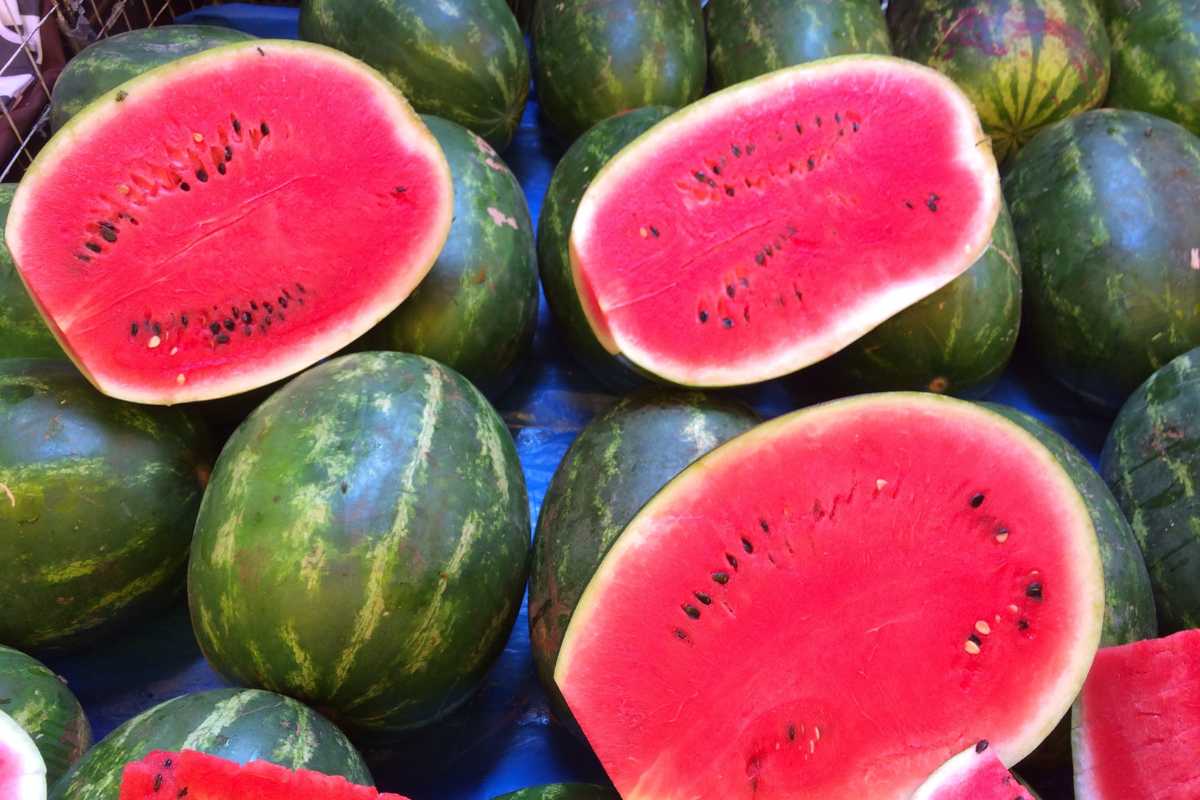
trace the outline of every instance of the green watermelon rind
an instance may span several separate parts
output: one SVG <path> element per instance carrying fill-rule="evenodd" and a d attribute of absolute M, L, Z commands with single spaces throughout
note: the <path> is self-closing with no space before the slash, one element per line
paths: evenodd
<path fill-rule="evenodd" d="M 561 783 L 531 787 L 497 796 L 492 800 L 620 800 L 616 792 L 610 788 L 593 784 L 571 783 Z"/>
<path fill-rule="evenodd" d="M 26 730 L 38 747 L 46 764 L 47 780 L 52 783 L 62 776 L 92 744 L 92 730 L 84 710 L 63 679 L 39 661 L 17 650 L 0 645 L 0 711 L 4 711 Z"/>
<path fill-rule="evenodd" d="M 1111 79 L 1106 104 L 1111 107 L 1145 111 L 1181 124 L 1195 134 L 1200 135 L 1200 83 L 1194 78 L 1200 71 L 1200 6 L 1193 0 L 1108 0 L 1108 30 L 1112 45 Z"/>

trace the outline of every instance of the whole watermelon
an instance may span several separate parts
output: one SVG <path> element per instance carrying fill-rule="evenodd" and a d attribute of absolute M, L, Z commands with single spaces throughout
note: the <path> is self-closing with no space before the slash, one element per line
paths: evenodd
<path fill-rule="evenodd" d="M 55 782 L 79 759 L 92 744 L 92 730 L 82 706 L 63 680 L 41 662 L 19 651 L 0 645 L 0 709 L 13 718 L 34 740 L 45 762 L 48 782 Z"/>
<path fill-rule="evenodd" d="M 44 651 L 76 647 L 111 631 L 136 613 L 154 608 L 180 591 L 193 525 L 209 470 L 206 442 L 188 418 L 178 410 L 124 404 L 100 394 L 67 362 L 47 359 L 0 359 L 0 507 L 0 561 L 8 570 L 0 589 L 0 642 L 24 650 Z"/>
<path fill-rule="evenodd" d="M 1113 410 L 1156 369 L 1200 343 L 1200 220 L 1195 210 L 1200 194 L 1200 141 L 1183 127 L 1151 115 L 1133 111 L 1095 110 L 1057 124 L 1040 133 L 1015 159 L 1003 185 L 1016 231 L 1024 279 L 1025 327 L 1032 351 L 1050 376 L 1092 403 Z"/>
<path fill-rule="evenodd" d="M 621 112 L 652 105 L 684 106 L 703 94 L 706 72 L 705 34 L 701 9 L 696 0 L 610 0 L 600 3 L 589 0 L 557 0 L 535 4 L 532 29 L 538 99 L 546 118 L 564 139 L 571 142 L 595 124 Z"/>
<path fill-rule="evenodd" d="M 574 357 L 607 387 L 616 391 L 624 391 L 644 383 L 645 379 L 622 358 L 609 353 L 595 336 L 587 320 L 575 289 L 569 258 L 569 242 L 570 230 L 583 195 L 598 171 L 623 147 L 672 112 L 670 108 L 657 106 L 639 109 L 612 117 L 598 124 L 573 143 L 556 166 L 544 199 L 538 225 L 537 245 L 539 273 L 548 304 Z"/>
<path fill-rule="evenodd" d="M 144 72 L 182 57 L 223 45 L 255 38 L 249 34 L 230 28 L 216 26 L 172 24 L 133 30 L 102 39 L 89 46 L 70 60 L 60 74 L 52 90 L 50 123 L 53 130 L 58 130 L 75 114 L 101 95 Z"/>
<path fill-rule="evenodd" d="M 1101 456 L 1101 472 L 1128 518 L 1144 554 L 1156 598 L 1159 620 L 1163 635 L 1200 626 L 1200 426 L 1200 347 L 1178 357 L 1157 371 L 1126 400 L 1110 431 Z"/>
<path fill-rule="evenodd" d="M 1200 43 L 1200 0 L 1108 0 L 1108 29 L 1112 44 L 1111 79 L 1107 102 L 1112 107 L 1146 111 L 1182 124 L 1194 133 L 1200 134 Z"/>
<path fill-rule="evenodd" d="M 119 800 L 122 769 L 127 762 L 141 759 L 154 750 L 178 751 L 189 748 L 241 763 L 260 759 L 293 769 L 302 768 L 342 776 L 357 784 L 372 785 L 372 780 L 366 764 L 344 734 L 322 716 L 295 700 L 265 691 L 220 689 L 192 694 L 186 694 L 160 704 L 125 722 L 92 748 L 51 790 L 49 800 Z"/>
<path fill-rule="evenodd" d="M 569 784 L 552 784 L 528 788 L 496 797 L 492 800 L 620 800 L 619 796 L 613 789 L 591 784 L 571 783 Z"/>
<path fill-rule="evenodd" d="M 929 65 L 947 74 L 965 91 L 975 105 L 986 133 L 991 137 L 997 161 L 1002 163 L 1044 126 L 1101 104 L 1109 81 L 1110 44 L 1101 14 L 1093 0 L 891 0 L 887 12 L 895 54 Z"/>
<path fill-rule="evenodd" d="M 196 526 L 187 582 L 192 618 L 200 647 L 216 670 L 234 682 L 274 690 L 306 700 L 355 732 L 384 735 L 425 724 L 449 713 L 470 696 L 505 643 L 521 603 L 528 567 L 529 511 L 523 476 L 509 432 L 481 394 L 461 375 L 424 357 L 395 353 L 361 353 L 332 360 L 301 374 L 257 409 L 230 439 L 218 460 Z"/>
<path fill-rule="evenodd" d="M 696 392 L 677 392 L 649 387 L 622 400 L 592 420 L 577 437 L 561 461 L 546 492 L 537 524 L 529 592 L 529 618 L 531 642 L 536 670 L 558 716 L 573 727 L 575 723 L 553 679 L 555 663 L 572 614 L 593 574 L 628 522 L 653 495 L 684 468 L 716 446 L 754 427 L 759 420 L 750 410 L 733 401 Z"/>
<path fill-rule="evenodd" d="M 17 185 L 13 183 L 2 183 L 0 187 L 0 358 L 42 357 L 63 359 L 67 357 L 32 301 L 16 269 L 7 246 L 3 242 L 3 230 Z"/>
<path fill-rule="evenodd" d="M 989 246 L 969 270 L 932 295 L 907 308 L 810 371 L 812 380 L 831 382 L 850 392 L 897 390 L 921 390 L 970 397 L 986 393 L 1007 366 L 1016 344 L 1021 314 L 1021 270 L 1011 219 L 1003 205 Z"/>
<path fill-rule="evenodd" d="M 495 396 L 507 389 L 533 340 L 539 297 L 534 230 L 522 188 L 516 178 L 486 141 L 455 123 L 427 115 L 423 119 L 445 152 L 454 182 L 454 220 L 449 237 L 434 266 L 411 296 L 377 327 L 375 339 L 380 348 L 424 355 L 459 371 L 486 394 Z"/>
<path fill-rule="evenodd" d="M 455 122 L 483 136 L 496 150 L 503 151 L 509 144 L 521 118 L 529 90 L 530 68 L 525 42 L 516 19 L 505 0 L 383 0 L 367 3 L 357 0 L 301 0 L 300 38 L 337 48 L 372 65 L 395 84 L 418 112 L 433 114 Z"/>
<path fill-rule="evenodd" d="M 883 11 L 878 0 L 710 0 L 704 8 L 708 44 L 709 72 L 714 89 L 720 89 L 784 67 L 833 56 L 860 53 L 891 54 L 892 50 Z"/>

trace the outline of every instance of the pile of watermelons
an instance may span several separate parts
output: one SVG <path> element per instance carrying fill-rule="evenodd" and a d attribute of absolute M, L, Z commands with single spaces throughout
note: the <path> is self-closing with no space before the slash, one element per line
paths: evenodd
<path fill-rule="evenodd" d="M 1200 332 L 1200 1 L 1182 0 L 767 0 L 303 0 L 297 41 L 258 39 L 227 28 L 175 25 L 104 38 L 75 57 L 56 81 L 48 120 L 55 133 L 17 183 L 0 186 L 6 220 L 0 282 L 0 800 L 301 798 L 458 797 L 451 788 L 401 785 L 390 768 L 424 738 L 450 763 L 488 761 L 480 746 L 545 723 L 595 756 L 612 785 L 553 784 L 504 796 L 528 800 L 1027 798 L 1196 800 L 1200 784 Z M 488 684 L 528 592 L 528 655 L 519 663 L 544 690 L 553 719 L 510 719 L 504 736 L 478 736 L 446 724 Z M 587 427 L 555 432 L 538 415 L 558 394 L 589 399 Z M 94 672 L 109 690 L 81 702 L 47 664 Z M 124 709 L 123 722 L 95 744 L 85 708 L 98 700 Z M 1030 385 L 1055 426 L 1001 403 Z M 512 433 L 547 441 L 557 463 L 519 457 Z M 547 188 L 520 161 L 533 150 L 558 159 Z M 1110 432 L 1099 450 L 1064 418 Z M 148 707 L 164 685 L 203 688 Z M 553 318 L 535 337 L 542 295 Z M 189 662 L 193 638 L 213 672 Z M 129 631 L 151 646 L 128 656 Z"/>

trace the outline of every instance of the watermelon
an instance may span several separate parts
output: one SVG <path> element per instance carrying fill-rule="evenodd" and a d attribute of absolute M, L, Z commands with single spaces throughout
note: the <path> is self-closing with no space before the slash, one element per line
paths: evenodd
<path fill-rule="evenodd" d="M 39 661 L 17 650 L 0 646 L 0 709 L 13 718 L 33 739 L 44 760 L 47 781 L 53 784 L 90 746 L 93 740 L 90 724 L 78 700 L 61 678 Z"/>
<path fill-rule="evenodd" d="M 454 123 L 429 115 L 422 117 L 446 154 L 454 181 L 454 220 L 448 239 L 432 270 L 412 295 L 376 329 L 379 348 L 428 356 L 462 373 L 488 395 L 497 395 L 508 387 L 531 344 L 536 324 L 539 295 L 533 226 L 522 188 L 514 175 L 486 141 Z"/>
<path fill-rule="evenodd" d="M 720 89 L 780 68 L 833 56 L 860 53 L 891 54 L 892 50 L 883 11 L 878 0 L 709 0 L 704 11 L 708 45 L 709 71 L 714 88 Z"/>
<path fill-rule="evenodd" d="M 1195 560 L 1200 559 L 1200 413 L 1200 347 L 1180 356 L 1157 371 L 1129 397 L 1113 424 L 1101 455 L 1100 471 L 1130 521 L 1145 557 L 1156 600 L 1159 622 L 1164 632 L 1200 627 L 1200 589 Z"/>
<path fill-rule="evenodd" d="M 1112 43 L 1111 80 L 1106 104 L 1111 107 L 1141 110 L 1175 121 L 1200 135 L 1200 87 L 1195 78 L 1200 68 L 1200 2 L 1196 0 L 1109 0 L 1108 29 Z"/>
<path fill-rule="evenodd" d="M 704 26 L 700 4 L 694 0 L 607 0 L 603 2 L 540 2 L 535 5 L 531 29 L 535 63 L 535 77 L 540 107 L 553 128 L 569 143 L 599 122 L 621 112 L 653 105 L 684 106 L 702 96 L 707 73 Z"/>
<path fill-rule="evenodd" d="M 1123 800 L 1127 798 L 1153 798 L 1157 800 L 1193 800 L 1200 795 L 1200 773 L 1196 771 L 1195 756 L 1200 740 L 1200 630 L 1192 629 L 1165 638 L 1100 649 L 1073 713 L 1075 775 L 1075 795 L 1078 800 Z"/>
<path fill-rule="evenodd" d="M 393 800 L 408 800 L 397 794 L 379 792 L 373 788 L 350 783 L 345 778 L 302 769 L 293 770 L 265 761 L 252 761 L 246 765 L 193 750 L 185 750 L 181 753 L 157 751 L 148 754 L 144 759 L 127 764 L 123 771 L 120 800 L 158 800 L 189 797 L 199 800 L 242 800 L 251 796 L 255 800 Z"/>
<path fill-rule="evenodd" d="M 601 170 L 582 198 L 571 230 L 570 260 L 577 291 L 592 329 L 609 353 L 621 353 L 641 369 L 668 382 L 692 386 L 743 385 L 785 375 L 824 358 L 965 272 L 987 247 L 1001 204 L 996 166 L 969 101 L 947 78 L 928 68 L 886 56 L 845 56 L 773 72 L 710 96 L 669 117 L 626 147 Z M 897 162 L 895 152 L 914 154 Z"/>
<path fill-rule="evenodd" d="M 912 796 L 912 800 L 1032 800 L 1032 796 L 1008 770 L 991 749 L 987 740 L 982 740 L 949 760 L 935 771 Z"/>
<path fill-rule="evenodd" d="M 123 83 L 149 70 L 180 58 L 227 44 L 254 39 L 251 35 L 231 28 L 205 25 L 176 25 L 172 24 L 132 30 L 98 40 L 73 57 L 59 75 L 52 90 L 50 123 L 53 130 L 58 130 L 73 116 L 99 97 Z"/>
<path fill-rule="evenodd" d="M 552 678 L 566 628 L 586 586 L 623 529 L 645 503 L 686 466 L 716 446 L 754 427 L 759 421 L 753 412 L 735 401 L 694 392 L 673 392 L 649 387 L 622 400 L 593 419 L 576 438 L 561 461 L 547 489 L 538 518 L 529 588 L 529 620 L 531 645 L 536 671 L 557 716 L 573 728 L 577 728 Z"/>
<path fill-rule="evenodd" d="M 1016 345 L 1021 313 L 1021 271 L 1010 215 L 1003 205 L 987 249 L 964 274 L 929 296 L 902 311 L 811 370 L 811 380 L 835 385 L 851 392 L 894 390 L 921 390 L 967 397 L 986 395 L 1006 367 Z"/>
<path fill-rule="evenodd" d="M 182 589 L 181 580 L 197 511 L 209 472 L 207 442 L 192 421 L 179 410 L 129 406 L 98 394 L 66 361 L 45 359 L 0 359 L 0 526 L 0 561 L 8 569 L 0 590 L 0 642 L 23 650 L 46 651 L 76 648 L 103 637 L 142 612 L 158 608 Z"/>
<path fill-rule="evenodd" d="M 504 646 L 520 607 L 526 580 L 530 533 L 528 500 L 514 445 L 500 418 L 478 391 L 459 374 L 423 357 L 396 353 L 363 353 L 336 359 L 306 372 L 273 395 L 242 424 L 220 454 L 197 521 L 187 577 L 192 623 L 202 651 L 216 670 L 233 682 L 279 691 L 306 700 L 361 736 L 382 737 L 441 718 L 468 699 Z"/>
<path fill-rule="evenodd" d="M 1099 105 L 1104 99 L 1110 76 L 1110 45 L 1102 15 L 1092 0 L 891 0 L 887 12 L 895 53 L 941 70 L 961 85 L 977 108 L 986 133 L 991 137 L 997 159 L 1003 163 L 1042 127 Z"/>
<path fill-rule="evenodd" d="M 493 800 L 621 800 L 613 790 L 593 784 L 588 784 L 570 783 L 572 784 L 552 784 L 524 789 L 499 796 Z"/>
<path fill-rule="evenodd" d="M 1033 353 L 1048 375 L 1095 406 L 1115 410 L 1150 374 L 1176 356 L 1200 344 L 1200 218 L 1191 209 L 1200 193 L 1200 140 L 1174 123 L 1140 112 L 1097 109 L 1046 129 L 1015 159 L 1003 185 L 1012 215 L 1022 262 L 1026 326 Z"/>
<path fill-rule="evenodd" d="M 301 0 L 299 35 L 304 39 L 335 47 L 372 65 L 398 87 L 419 112 L 434 114 L 458 123 L 482 136 L 498 151 L 506 149 L 520 121 L 529 91 L 530 67 L 525 43 L 516 19 L 503 0 L 386 0 L 364 5 L 360 0 Z"/>
<path fill-rule="evenodd" d="M 548 304 L 572 354 L 596 378 L 608 388 L 620 392 L 639 385 L 646 380 L 622 358 L 609 353 L 600 343 L 589 325 L 574 284 L 569 258 L 569 234 L 581 199 L 597 173 L 618 151 L 672 112 L 667 106 L 651 106 L 620 114 L 596 124 L 570 146 L 555 168 L 544 199 L 539 219 L 537 240 L 539 273 Z"/>
<path fill-rule="evenodd" d="M 30 735 L 8 714 L 0 709 L 0 800 L 45 800 L 47 793 L 46 768 L 39 750 Z"/>
<path fill-rule="evenodd" d="M 72 359 L 102 391 L 120 399 L 156 404 L 203 400 L 246 391 L 285 377 L 344 347 L 384 318 L 426 275 L 447 237 L 453 205 L 450 172 L 437 142 L 393 87 L 359 61 L 319 45 L 261 40 L 219 47 L 154 69 L 110 92 L 69 122 L 30 165 L 14 197 L 6 228 L 7 242 L 25 284 Z M 249 106 L 245 86 L 255 87 Z"/>
<path fill-rule="evenodd" d="M 12 261 L 11 255 L 0 234 L 0 358 L 29 357 L 67 358 L 31 299 Z M 6 221 L 17 184 L 0 183 L 0 226 Z"/>
<path fill-rule="evenodd" d="M 825 800 L 905 800 L 945 760 L 985 737 L 1006 766 L 1020 760 L 1046 736 L 1070 706 L 1086 674 L 1101 636 L 1104 596 L 1101 561 L 1085 501 L 1053 454 L 1022 428 L 974 404 L 926 393 L 863 395 L 812 407 L 766 423 L 721 446 L 682 472 L 639 512 L 606 557 L 574 611 L 559 657 L 554 679 L 618 790 L 626 800 L 821 798 Z"/>

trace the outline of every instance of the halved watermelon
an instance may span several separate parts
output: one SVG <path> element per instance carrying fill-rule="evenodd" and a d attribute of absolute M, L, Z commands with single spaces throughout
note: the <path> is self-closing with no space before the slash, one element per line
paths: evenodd
<path fill-rule="evenodd" d="M 990 748 L 987 740 L 980 741 L 949 760 L 935 771 L 912 796 L 911 800 L 1033 800 L 1033 796 L 1009 771 Z"/>
<path fill-rule="evenodd" d="M 818 797 L 824 800 L 905 800 L 940 764 L 984 737 L 1008 766 L 1030 753 L 1070 708 L 1099 643 L 1104 602 L 1100 555 L 1087 508 L 1069 476 L 1047 449 L 1021 427 L 977 405 L 927 394 L 899 393 L 856 397 L 806 409 L 760 426 L 716 449 L 680 474 L 638 513 L 609 552 L 573 614 L 558 661 L 554 679 L 624 800 L 735 800 Z"/>
<path fill-rule="evenodd" d="M 1196 763 L 1200 745 L 1200 630 L 1190 629 L 1171 636 L 1101 649 L 1075 706 L 1072 718 L 1076 800 L 1126 800 L 1133 797 L 1157 800 L 1196 800 L 1200 795 L 1200 771 Z"/>
<path fill-rule="evenodd" d="M 742 385 L 791 373 L 830 355 L 967 270 L 986 247 L 1001 204 L 998 175 L 989 144 L 969 99 L 945 76 L 911 62 L 883 56 L 848 56 L 781 70 L 712 95 L 667 118 L 623 149 L 597 176 L 582 199 L 570 233 L 571 265 L 583 308 L 600 343 L 647 372 L 674 383 L 696 386 Z"/>
<path fill-rule="evenodd" d="M 7 224 L 7 241 L 27 288 L 69 355 L 101 391 L 121 399 L 160 404 L 209 399 L 248 390 L 285 377 L 344 347 L 393 310 L 427 274 L 448 235 L 453 206 L 449 168 L 436 141 L 396 89 L 366 65 L 332 49 L 298 42 L 252 41 L 211 50 L 153 70 L 109 92 L 71 120 L 41 152 L 16 191 Z"/>
<path fill-rule="evenodd" d="M 46 768 L 44 761 L 33 739 L 12 717 L 0 709 L 0 800 L 45 800 L 47 793 Z"/>

